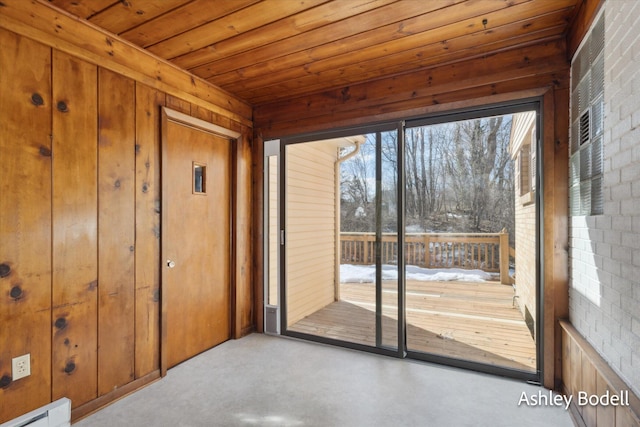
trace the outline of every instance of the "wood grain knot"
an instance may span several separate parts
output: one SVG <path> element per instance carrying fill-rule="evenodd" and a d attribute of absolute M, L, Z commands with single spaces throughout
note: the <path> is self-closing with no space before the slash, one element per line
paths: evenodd
<path fill-rule="evenodd" d="M 76 368 L 76 364 L 72 361 L 68 361 L 66 365 L 65 364 L 64 372 L 68 374 L 69 374 L 73 373 Z"/>
<path fill-rule="evenodd" d="M 36 106 L 42 106 L 44 103 L 44 101 L 41 95 L 37 93 L 33 93 L 35 94 L 32 94 L 31 99 L 32 104 Z"/>
<path fill-rule="evenodd" d="M 0 264 L 0 278 L 4 278 L 10 275 L 11 270 L 10 266 L 4 263 Z"/>
<path fill-rule="evenodd" d="M 69 111 L 68 108 L 67 104 L 63 101 L 59 101 L 57 104 L 57 109 L 61 112 L 65 113 Z"/>
<path fill-rule="evenodd" d="M 6 389 L 4 388 L 6 388 L 11 384 L 12 380 L 11 376 L 5 375 L 0 378 L 0 388 Z"/>
<path fill-rule="evenodd" d="M 18 286 L 14 286 L 10 291 L 10 297 L 16 300 L 20 299 L 23 295 L 23 293 L 22 289 Z"/>
<path fill-rule="evenodd" d="M 155 289 L 153 293 L 153 302 L 159 302 L 160 298 L 160 291 L 159 289 Z"/>
<path fill-rule="evenodd" d="M 51 149 L 48 149 L 50 148 L 44 146 L 40 146 L 39 151 L 40 155 L 41 155 L 44 157 L 51 157 L 52 153 Z"/>
<path fill-rule="evenodd" d="M 346 87 L 342 89 L 340 93 L 341 93 L 341 97 L 343 101 L 348 101 L 351 97 L 350 92 L 350 88 L 348 87 Z"/>
<path fill-rule="evenodd" d="M 56 320 L 54 324 L 56 328 L 61 330 L 67 327 L 67 322 L 65 318 L 62 317 L 57 319 Z"/>

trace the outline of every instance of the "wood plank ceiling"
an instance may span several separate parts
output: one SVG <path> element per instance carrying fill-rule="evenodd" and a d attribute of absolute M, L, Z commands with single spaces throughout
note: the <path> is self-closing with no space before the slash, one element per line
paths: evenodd
<path fill-rule="evenodd" d="M 394 76 L 565 37 L 583 0 L 120 0 L 48 0 L 54 5 L 126 39 L 257 106 L 386 77 Z"/>

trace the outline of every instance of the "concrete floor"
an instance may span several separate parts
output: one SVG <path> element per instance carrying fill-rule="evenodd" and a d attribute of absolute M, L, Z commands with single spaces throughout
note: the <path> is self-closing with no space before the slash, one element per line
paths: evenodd
<path fill-rule="evenodd" d="M 569 413 L 562 406 L 535 406 L 517 405 L 523 394 L 529 399 L 533 396 L 548 395 L 548 390 L 518 381 L 415 361 L 397 359 L 291 339 L 254 334 L 239 340 L 229 341 L 170 370 L 165 378 L 78 422 L 76 427 L 157 426 L 473 426 L 546 426 L 573 426 Z"/>

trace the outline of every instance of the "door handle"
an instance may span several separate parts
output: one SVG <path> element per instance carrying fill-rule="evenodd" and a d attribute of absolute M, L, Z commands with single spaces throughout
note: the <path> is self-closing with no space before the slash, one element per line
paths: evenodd
<path fill-rule="evenodd" d="M 167 260 L 167 267 L 170 268 L 174 268 L 176 264 L 175 263 L 175 262 L 171 260 Z"/>

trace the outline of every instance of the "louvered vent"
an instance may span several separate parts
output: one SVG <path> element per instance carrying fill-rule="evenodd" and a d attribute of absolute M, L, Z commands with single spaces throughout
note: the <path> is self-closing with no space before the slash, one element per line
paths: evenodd
<path fill-rule="evenodd" d="M 590 118 L 589 109 L 581 115 L 579 123 L 579 145 L 581 146 L 589 142 L 590 138 Z"/>

